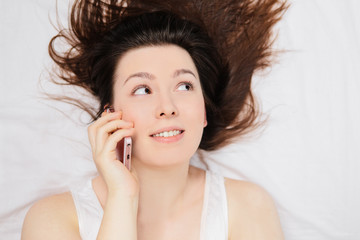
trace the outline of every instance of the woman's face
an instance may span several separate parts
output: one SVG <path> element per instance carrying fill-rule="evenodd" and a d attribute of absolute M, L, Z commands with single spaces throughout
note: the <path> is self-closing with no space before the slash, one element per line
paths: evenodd
<path fill-rule="evenodd" d="M 205 106 L 198 73 L 190 55 L 183 48 L 173 45 L 143 47 L 129 51 L 122 56 L 117 65 L 114 77 L 114 99 L 113 106 L 116 111 L 123 110 L 123 120 L 134 122 L 135 133 L 133 137 L 133 161 L 139 161 L 143 164 L 154 166 L 167 166 L 182 163 L 193 155 L 199 146 L 206 121 Z"/>

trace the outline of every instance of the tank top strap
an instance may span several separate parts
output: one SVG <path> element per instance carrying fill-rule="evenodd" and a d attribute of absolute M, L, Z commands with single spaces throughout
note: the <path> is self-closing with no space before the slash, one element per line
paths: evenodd
<path fill-rule="evenodd" d="M 80 235 L 82 239 L 87 240 L 95 240 L 97 236 L 101 223 L 103 216 L 103 210 L 92 187 L 92 179 L 88 179 L 75 186 L 70 189 L 76 209 L 78 218 Z"/>
<path fill-rule="evenodd" d="M 200 240 L 215 240 L 228 239 L 228 211 L 227 202 L 226 191 L 224 183 L 224 177 L 210 171 L 206 171 L 206 182 L 205 187 L 203 209 L 201 223 L 200 236 Z"/>

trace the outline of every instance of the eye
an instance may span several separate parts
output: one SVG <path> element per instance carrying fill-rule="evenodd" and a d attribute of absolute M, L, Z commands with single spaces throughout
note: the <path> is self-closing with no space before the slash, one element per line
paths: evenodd
<path fill-rule="evenodd" d="M 183 82 L 179 84 L 177 88 L 177 90 L 184 91 L 189 91 L 193 89 L 193 84 L 190 82 Z"/>
<path fill-rule="evenodd" d="M 146 95 L 151 93 L 150 89 L 146 86 L 139 86 L 135 88 L 132 93 L 134 95 Z"/>

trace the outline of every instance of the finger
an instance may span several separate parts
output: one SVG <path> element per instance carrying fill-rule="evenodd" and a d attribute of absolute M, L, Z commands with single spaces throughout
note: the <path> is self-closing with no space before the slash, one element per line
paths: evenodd
<path fill-rule="evenodd" d="M 116 131 L 122 129 L 132 128 L 133 127 L 133 123 L 122 120 L 114 120 L 112 121 L 107 123 L 99 128 L 98 129 L 96 135 L 96 149 L 98 149 L 101 151 L 102 148 L 103 150 L 103 147 L 107 138 Z"/>
<path fill-rule="evenodd" d="M 95 121 L 95 122 L 88 127 L 88 135 L 90 144 L 93 149 L 95 148 L 96 140 L 96 132 L 98 128 L 99 127 L 110 121 L 117 119 L 122 119 L 122 112 L 120 111 L 118 112 L 108 113 L 104 114 L 104 116 Z"/>
<path fill-rule="evenodd" d="M 102 114 L 102 115 L 94 124 L 95 127 L 101 126 L 110 121 L 117 119 L 122 119 L 122 111 L 112 112 L 108 112 L 104 111 Z"/>
<path fill-rule="evenodd" d="M 99 126 L 101 126 L 107 122 L 116 119 L 122 119 L 122 113 L 120 110 L 119 112 L 109 113 L 102 112 L 102 117 L 101 117 L 98 119 L 88 127 L 88 132 L 90 140 L 90 142 L 94 142 L 93 140 L 95 139 L 96 131 Z"/>
<path fill-rule="evenodd" d="M 109 136 L 104 145 L 103 151 L 108 152 L 113 151 L 116 149 L 117 143 L 123 139 L 125 137 L 133 136 L 135 128 L 128 128 L 126 129 L 122 129 L 115 132 L 111 135 Z"/>

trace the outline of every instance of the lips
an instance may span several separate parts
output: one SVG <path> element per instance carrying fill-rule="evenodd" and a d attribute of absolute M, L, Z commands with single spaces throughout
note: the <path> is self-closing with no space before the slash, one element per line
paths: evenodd
<path fill-rule="evenodd" d="M 166 131 L 162 132 L 152 135 L 152 137 L 170 137 L 175 136 L 182 133 L 182 131 L 178 130 L 174 130 L 170 131 Z"/>
<path fill-rule="evenodd" d="M 185 130 L 178 127 L 167 127 L 169 128 L 165 128 L 157 130 L 157 131 L 150 135 L 151 138 L 158 142 L 163 143 L 173 143 L 179 141 L 184 135 Z"/>
<path fill-rule="evenodd" d="M 158 130 L 150 135 L 152 137 L 169 137 L 177 135 L 183 133 L 185 130 L 181 128 L 177 127 L 166 127 L 168 128 L 163 128 Z"/>

